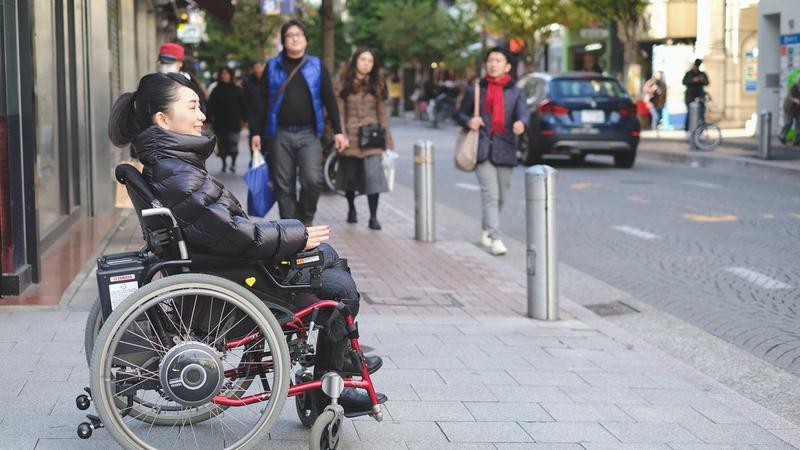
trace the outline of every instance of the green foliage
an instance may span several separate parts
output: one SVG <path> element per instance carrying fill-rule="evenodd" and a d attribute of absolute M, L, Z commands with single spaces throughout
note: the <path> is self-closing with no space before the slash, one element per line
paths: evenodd
<path fill-rule="evenodd" d="M 616 21 L 622 22 L 623 26 L 630 25 L 637 25 L 641 18 L 644 10 L 649 2 L 646 0 L 571 0 L 574 5 L 592 14 L 596 19 Z"/>
<path fill-rule="evenodd" d="M 285 19 L 279 16 L 268 16 L 260 13 L 258 0 L 238 0 L 235 4 L 236 11 L 229 25 L 222 23 L 210 15 L 206 15 L 208 40 L 201 48 L 203 59 L 207 61 L 212 72 L 229 61 L 234 60 L 241 62 L 245 66 L 257 59 L 263 60 L 273 55 L 278 50 L 273 47 L 273 39 L 279 31 L 280 27 Z"/>
<path fill-rule="evenodd" d="M 318 56 L 322 56 L 322 38 L 321 17 L 317 9 L 310 9 L 305 12 L 303 19 L 306 24 L 306 28 L 308 36 L 308 48 L 310 53 Z M 340 15 L 336 15 L 334 27 L 334 52 L 335 62 L 334 67 L 337 68 L 351 56 L 351 47 L 346 38 L 343 22 Z M 336 76 L 335 72 L 332 76 Z"/>

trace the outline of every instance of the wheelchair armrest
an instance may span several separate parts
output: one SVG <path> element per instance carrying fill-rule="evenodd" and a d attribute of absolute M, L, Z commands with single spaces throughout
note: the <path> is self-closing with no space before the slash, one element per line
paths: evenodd
<path fill-rule="evenodd" d="M 299 270 L 307 268 L 320 267 L 324 265 L 324 254 L 319 248 L 310 251 L 299 253 L 293 256 L 289 262 L 291 266 L 292 270 Z"/>

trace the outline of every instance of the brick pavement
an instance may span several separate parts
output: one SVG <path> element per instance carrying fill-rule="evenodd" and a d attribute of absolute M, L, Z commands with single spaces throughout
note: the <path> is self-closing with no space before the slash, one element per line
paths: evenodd
<path fill-rule="evenodd" d="M 724 449 L 784 449 L 800 445 L 800 429 L 563 298 L 560 322 L 542 322 L 526 319 L 524 278 L 471 243 L 447 241 L 447 230 L 439 229 L 440 242 L 427 244 L 414 242 L 412 193 L 401 187 L 394 194 L 382 197 L 380 215 L 385 230 L 377 232 L 366 229 L 366 201 L 359 199 L 361 223 L 351 226 L 344 222 L 346 203 L 342 197 L 322 196 L 317 223 L 330 223 L 334 228 L 333 245 L 350 260 L 355 278 L 365 295 L 360 320 L 363 341 L 386 359 L 384 368 L 374 376 L 378 387 L 389 396 L 384 423 L 362 418 L 346 422 L 344 449 Z M 62 308 L 48 311 L 26 310 L 0 311 L 0 448 L 113 448 L 108 432 L 99 431 L 89 442 L 76 439 L 74 430 L 84 415 L 74 407 L 74 398 L 88 378 L 82 347 L 83 326 L 89 305 L 96 297 L 93 274 L 90 268 L 78 276 Z M 307 448 L 307 434 L 295 417 L 290 403 L 264 446 L 282 449 Z M 134 215 L 130 215 L 113 235 L 106 253 L 137 247 L 140 243 Z"/>

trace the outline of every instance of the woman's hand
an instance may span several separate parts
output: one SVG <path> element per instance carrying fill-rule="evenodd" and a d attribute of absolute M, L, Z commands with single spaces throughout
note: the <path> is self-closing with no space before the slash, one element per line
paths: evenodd
<path fill-rule="evenodd" d="M 513 123 L 513 130 L 514 134 L 519 135 L 523 134 L 525 130 L 525 126 L 523 122 L 521 121 L 517 121 Z"/>
<path fill-rule="evenodd" d="M 481 117 L 474 117 L 470 119 L 469 120 L 467 124 L 470 129 L 475 130 L 479 130 L 480 127 L 486 125 Z"/>
<path fill-rule="evenodd" d="M 261 149 L 261 137 L 258 135 L 254 135 L 251 139 L 251 147 L 252 147 L 254 151 L 260 151 Z"/>
<path fill-rule="evenodd" d="M 321 226 L 317 226 L 307 227 L 308 238 L 304 250 L 308 250 L 313 249 L 317 247 L 323 242 L 329 239 L 331 230 L 329 225 L 325 225 Z"/>

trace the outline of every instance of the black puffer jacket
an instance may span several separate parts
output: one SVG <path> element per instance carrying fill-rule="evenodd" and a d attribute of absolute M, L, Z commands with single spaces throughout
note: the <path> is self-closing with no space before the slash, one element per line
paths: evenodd
<path fill-rule="evenodd" d="M 299 220 L 253 221 L 248 217 L 235 197 L 224 185 L 209 174 L 205 167 L 205 161 L 212 153 L 215 140 L 204 136 L 185 135 L 168 131 L 154 125 L 139 134 L 132 143 L 132 154 L 144 164 L 143 175 L 159 201 L 172 210 L 192 251 L 200 253 L 227 256 L 245 256 L 254 260 L 275 261 L 289 257 L 303 250 L 307 240 L 307 229 Z"/>

